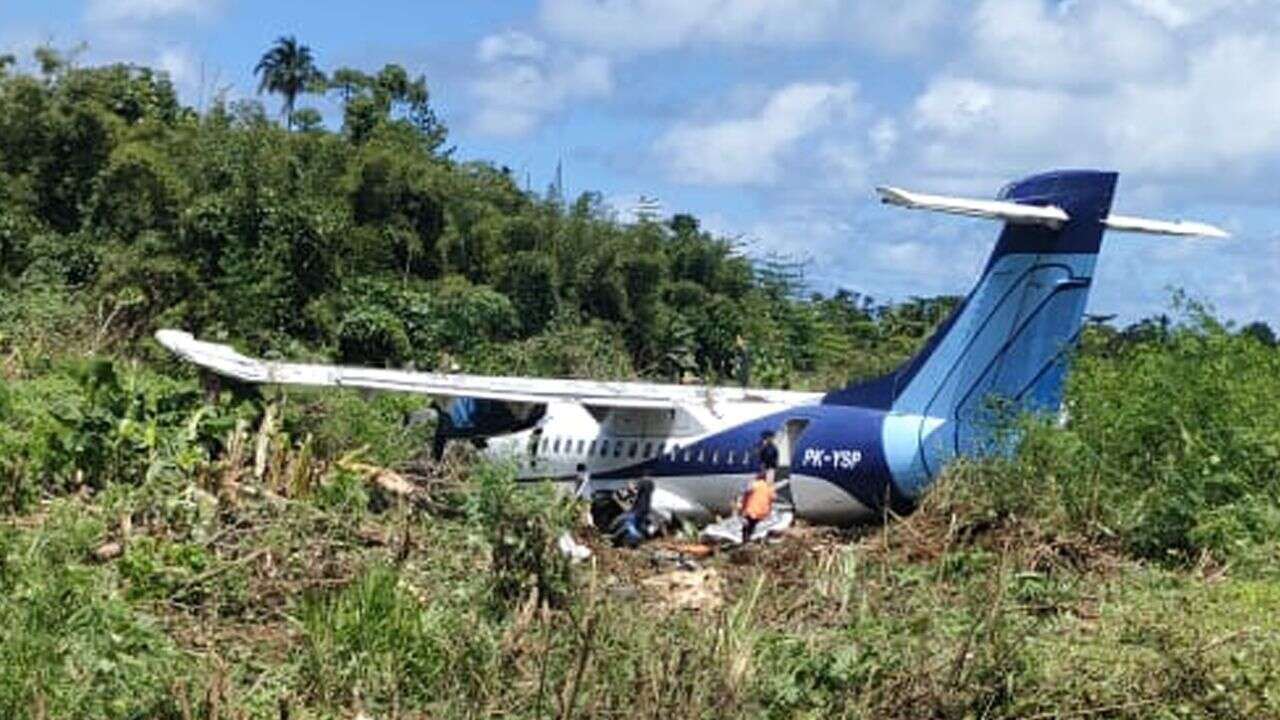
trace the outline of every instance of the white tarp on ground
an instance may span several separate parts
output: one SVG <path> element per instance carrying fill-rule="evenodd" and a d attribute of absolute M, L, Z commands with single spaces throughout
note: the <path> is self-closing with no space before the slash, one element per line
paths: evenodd
<path fill-rule="evenodd" d="M 742 544 L 744 519 L 740 516 L 734 515 L 709 525 L 702 530 L 701 537 L 702 541 L 735 545 Z M 788 511 L 780 512 L 775 510 L 766 518 L 758 523 L 751 534 L 751 541 L 758 541 L 764 539 L 769 534 L 783 531 L 791 526 L 794 514 Z"/>

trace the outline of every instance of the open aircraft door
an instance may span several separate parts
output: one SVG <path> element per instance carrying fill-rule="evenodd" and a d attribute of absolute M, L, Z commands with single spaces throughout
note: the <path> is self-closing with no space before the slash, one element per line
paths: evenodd
<path fill-rule="evenodd" d="M 777 434 L 775 440 L 779 453 L 779 465 L 775 481 L 779 484 L 778 493 L 778 503 L 781 509 L 786 509 L 790 510 L 795 508 L 797 499 L 794 494 L 794 489 L 790 482 L 793 456 L 798 445 L 799 438 L 811 422 L 806 418 L 792 418 L 786 422 Z"/>

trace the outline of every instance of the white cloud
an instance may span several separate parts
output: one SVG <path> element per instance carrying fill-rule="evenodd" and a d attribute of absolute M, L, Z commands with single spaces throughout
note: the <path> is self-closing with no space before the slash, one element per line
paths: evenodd
<path fill-rule="evenodd" d="M 1275 9 L 1275 0 L 1127 0 L 1133 7 L 1173 29 L 1183 28 L 1205 20 L 1215 15 L 1237 11 L 1247 12 L 1259 7 L 1270 5 Z"/>
<path fill-rule="evenodd" d="M 546 51 L 546 44 L 542 41 L 525 33 L 517 31 L 508 31 L 502 33 L 486 36 L 480 42 L 477 49 L 477 57 L 481 62 L 486 63 L 515 59 L 538 60 L 544 58 Z"/>
<path fill-rule="evenodd" d="M 877 204 L 788 204 L 771 207 L 769 218 L 748 225 L 749 253 L 760 256 L 773 252 L 809 261 L 805 275 L 813 289 L 828 292 L 842 286 L 872 295 L 882 300 L 913 295 L 963 294 L 971 287 L 992 247 L 993 232 L 989 223 L 914 213 L 898 213 Z"/>
<path fill-rule="evenodd" d="M 1273 35 L 1232 35 L 1219 38 L 1196 51 L 1185 79 L 1165 84 L 1125 84 L 1107 99 L 1109 111 L 1105 125 L 1105 142 L 1126 165 L 1149 169 L 1164 176 L 1211 172 L 1231 166 L 1246 171 L 1280 158 L 1280 134 L 1275 133 L 1275 117 L 1280 104 L 1280 75 L 1258 69 L 1280 67 L 1280 44 Z"/>
<path fill-rule="evenodd" d="M 868 141 L 872 151 L 875 161 L 883 162 L 893 155 L 898 143 L 899 135 L 897 124 L 892 118 L 882 118 L 873 125 L 868 132 Z"/>
<path fill-rule="evenodd" d="M 1177 68 L 1177 51 L 1166 27 L 1128 6 L 1107 0 L 1083 0 L 1051 6 L 1040 0 L 985 0 L 976 9 L 971 20 L 971 47 L 976 63 L 986 76 L 1004 78 L 1018 82 L 1067 86 L 1107 84 L 1118 76 L 1135 81 L 1159 76 Z"/>
<path fill-rule="evenodd" d="M 951 5 L 943 0 L 913 0 L 898 2 L 862 2 L 849 0 L 668 0 L 542 0 L 539 16 L 544 27 L 561 38 L 602 50 L 617 51 L 654 51 L 707 43 L 747 46 L 788 45 L 827 41 L 854 41 L 885 52 L 902 53 L 929 47 L 931 35 L 948 21 Z"/>
<path fill-rule="evenodd" d="M 819 35 L 837 3 L 830 0 L 815 0 L 801 4 L 760 0 L 547 0 L 541 5 L 541 18 L 547 28 L 564 38 L 599 48 L 631 50 L 651 50 L 668 49 L 703 39 L 723 42 L 741 40 L 751 44 L 804 41 Z"/>
<path fill-rule="evenodd" d="M 156 65 L 162 70 L 168 73 L 175 86 L 190 87 L 197 83 L 199 78 L 199 68 L 198 63 L 191 51 L 184 47 L 169 47 L 161 50 L 156 60 Z"/>
<path fill-rule="evenodd" d="M 477 56 L 483 67 L 480 75 L 469 88 L 480 105 L 470 123 L 477 132 L 493 136 L 516 137 L 528 134 L 549 115 L 559 110 L 569 101 L 607 97 L 614 90 L 610 60 L 600 55 L 579 55 L 567 52 L 550 53 L 540 40 L 521 33 L 508 32 L 483 38 L 477 47 Z"/>
<path fill-rule="evenodd" d="M 1228 35 L 1214 39 L 1192 53 L 1184 74 L 1157 81 L 1131 81 L 1119 76 L 1110 86 L 1094 90 L 1077 90 L 962 77 L 939 77 L 930 82 L 910 111 L 919 153 L 916 160 L 930 171 L 957 172 L 967 165 L 1012 172 L 1041 167 L 1088 165 L 1119 168 L 1126 172 L 1167 179 L 1245 177 L 1256 169 L 1280 162 L 1280 135 L 1274 132 L 1274 113 L 1280 106 L 1280 76 L 1256 69 L 1280 66 L 1280 44 L 1269 36 Z M 1216 192 L 1228 192 L 1230 187 L 1217 187 Z"/>
<path fill-rule="evenodd" d="M 778 180 L 783 162 L 783 155 L 792 149 L 800 140 L 839 123 L 851 121 L 855 114 L 856 87 L 852 82 L 838 83 L 802 82 L 786 86 L 771 95 L 757 114 L 747 117 L 703 123 L 680 122 L 655 142 L 654 151 L 667 166 L 673 179 L 682 182 L 711 185 L 769 185 Z"/>
<path fill-rule="evenodd" d="M 147 22 L 180 18 L 203 17 L 211 14 L 219 8 L 222 0 L 89 0 L 86 16 L 90 22 L 109 24 L 132 22 Z"/>
<path fill-rule="evenodd" d="M 944 30 L 954 26 L 961 5 L 943 0 L 898 0 L 894 1 L 855 2 L 850 4 L 847 20 L 835 26 L 847 29 L 849 38 L 855 42 L 890 55 L 919 54 L 940 47 L 939 36 Z"/>

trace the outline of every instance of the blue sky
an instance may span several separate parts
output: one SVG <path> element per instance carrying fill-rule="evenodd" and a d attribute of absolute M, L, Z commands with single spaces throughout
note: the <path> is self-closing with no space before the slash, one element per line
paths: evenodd
<path fill-rule="evenodd" d="M 38 44 L 85 45 L 80 62 L 128 60 L 167 68 L 187 102 L 200 107 L 218 92 L 253 97 L 252 65 L 276 36 L 291 33 L 313 48 L 323 69 L 347 65 L 371 69 L 393 61 L 425 74 L 460 157 L 504 163 L 544 189 L 562 162 L 567 193 L 598 190 L 625 218 L 641 194 L 659 198 L 666 212 L 691 212 L 756 255 L 776 251 L 807 260 L 813 286 L 827 291 L 841 285 L 881 297 L 965 292 L 980 268 L 997 229 L 982 221 L 934 217 L 879 206 L 870 189 L 883 182 L 928 191 L 990 196 L 1009 179 L 1055 167 L 1100 167 L 1121 171 L 1117 212 L 1212 221 L 1235 233 L 1229 242 L 1109 235 L 1100 263 L 1090 310 L 1132 319 L 1167 309 L 1170 287 L 1181 287 L 1235 320 L 1280 321 L 1280 113 L 1280 0 L 871 0 L 530 0 L 526 2 L 245 2 L 237 0 L 0 0 L 0 49 L 25 54 Z M 321 97 L 301 100 L 333 116 L 333 105 Z"/>

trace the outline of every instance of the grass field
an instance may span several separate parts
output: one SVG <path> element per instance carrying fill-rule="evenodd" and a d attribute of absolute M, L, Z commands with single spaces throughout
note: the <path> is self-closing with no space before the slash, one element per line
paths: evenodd
<path fill-rule="evenodd" d="M 911 517 L 851 532 L 801 527 L 777 542 L 722 554 L 681 570 L 661 544 L 632 552 L 595 546 L 594 560 L 570 568 L 549 542 L 579 514 L 547 493 L 516 489 L 500 468 L 456 469 L 420 484 L 408 498 L 386 490 L 376 468 L 353 461 L 309 487 L 269 466 L 260 480 L 244 467 L 234 477 L 209 476 L 202 487 L 155 477 L 135 486 L 72 494 L 6 518 L 0 536 L 0 664 L 0 717 L 220 718 L 651 717 L 1280 717 L 1280 639 L 1275 621 L 1280 581 L 1264 562 L 1243 570 L 1211 560 L 1175 567 L 1134 559 L 1117 544 L 1043 525 L 1037 517 L 1022 517 L 970 476 L 981 468 L 961 468 Z"/>

